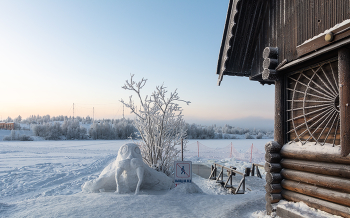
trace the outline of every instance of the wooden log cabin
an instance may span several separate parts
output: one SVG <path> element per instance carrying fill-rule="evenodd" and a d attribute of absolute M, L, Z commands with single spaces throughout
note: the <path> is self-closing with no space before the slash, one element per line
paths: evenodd
<path fill-rule="evenodd" d="M 302 201 L 311 207 L 319 209 L 335 215 L 350 217 L 350 59 L 350 0 L 230 0 L 224 30 L 216 72 L 219 76 L 218 85 L 222 82 L 224 76 L 243 76 L 263 84 L 275 85 L 275 114 L 274 141 L 266 144 L 266 208 L 268 214 L 275 212 L 282 217 L 289 216 L 284 208 L 278 206 L 278 202 L 282 199 L 295 202 Z"/>

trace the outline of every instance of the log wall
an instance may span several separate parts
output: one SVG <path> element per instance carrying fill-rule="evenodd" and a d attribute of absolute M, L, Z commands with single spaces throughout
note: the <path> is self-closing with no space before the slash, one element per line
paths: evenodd
<path fill-rule="evenodd" d="M 323 151 L 312 146 L 296 146 L 292 144 L 286 144 L 281 149 L 279 154 L 281 158 L 281 162 L 273 164 L 279 164 L 282 169 L 280 172 L 281 180 L 280 185 L 282 189 L 281 194 L 281 198 L 291 201 L 302 201 L 311 207 L 315 208 L 337 215 L 345 217 L 350 217 L 350 156 L 343 157 L 339 148 L 334 147 L 333 150 L 329 148 L 325 148 L 329 153 Z M 267 164 L 267 168 L 271 167 Z"/>

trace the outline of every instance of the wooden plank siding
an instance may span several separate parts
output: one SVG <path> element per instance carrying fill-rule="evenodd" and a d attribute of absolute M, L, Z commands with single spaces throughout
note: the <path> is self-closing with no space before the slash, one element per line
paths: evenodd
<path fill-rule="evenodd" d="M 222 53 L 219 57 L 218 68 L 217 74 L 221 75 L 244 76 L 251 77 L 260 73 L 263 71 L 262 66 L 263 61 L 262 54 L 265 47 L 278 47 L 279 51 L 279 63 L 286 58 L 289 62 L 298 58 L 296 47 L 305 41 L 319 34 L 341 22 L 350 18 L 350 0 L 296 0 L 292 1 L 286 0 L 241 0 L 236 4 L 237 8 L 232 7 L 231 10 L 237 10 L 237 13 L 226 22 L 234 22 L 232 29 L 226 31 L 232 31 L 232 36 L 222 41 L 221 47 L 229 44 L 230 48 L 226 54 Z M 222 62 L 226 57 L 225 67 L 221 68 Z M 219 72 L 222 68 L 224 72 Z"/>

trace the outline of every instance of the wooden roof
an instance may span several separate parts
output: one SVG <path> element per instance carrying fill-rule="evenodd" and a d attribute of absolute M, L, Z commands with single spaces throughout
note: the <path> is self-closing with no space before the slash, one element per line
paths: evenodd
<path fill-rule="evenodd" d="M 240 76 L 250 77 L 251 73 L 251 61 L 254 55 L 254 49 L 256 45 L 258 35 L 260 30 L 262 19 L 267 9 L 267 1 L 257 0 L 251 0 L 247 1 L 241 0 L 230 0 L 226 20 L 224 32 L 222 40 L 216 73 L 219 74 L 218 86 L 221 83 L 223 75 Z"/>
<path fill-rule="evenodd" d="M 330 42 L 325 42 L 323 37 L 317 38 L 307 43 L 303 42 L 318 35 L 350 18 L 350 2 L 341 0 L 324 0 L 310 1 L 298 0 L 294 1 L 266 0 L 230 0 L 226 20 L 216 72 L 219 76 L 218 85 L 220 85 L 224 75 L 249 77 L 250 80 L 258 81 L 263 84 L 273 84 L 274 80 L 263 80 L 262 75 L 264 58 L 262 57 L 263 51 L 266 47 L 273 47 L 278 48 L 278 64 L 283 64 L 278 68 L 278 72 L 283 71 L 280 67 L 284 64 L 284 69 L 288 66 L 295 65 L 299 59 L 309 59 L 313 57 L 306 58 L 307 55 L 314 55 L 315 51 L 319 52 L 322 49 L 329 48 L 337 43 L 342 43 L 349 38 L 350 34 L 349 23 L 333 31 L 335 35 L 334 40 Z M 325 57 L 324 52 L 321 57 Z"/>

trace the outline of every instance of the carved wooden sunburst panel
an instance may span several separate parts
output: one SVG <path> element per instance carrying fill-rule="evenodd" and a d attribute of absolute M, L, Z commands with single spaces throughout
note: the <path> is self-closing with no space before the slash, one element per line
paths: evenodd
<path fill-rule="evenodd" d="M 338 70 L 338 61 L 329 61 L 320 64 L 317 66 L 296 72 L 287 78 L 287 134 L 290 141 L 302 142 L 303 144 L 307 142 L 314 142 L 323 145 L 327 143 L 338 145 L 340 144 L 340 132 L 339 99 Z"/>

